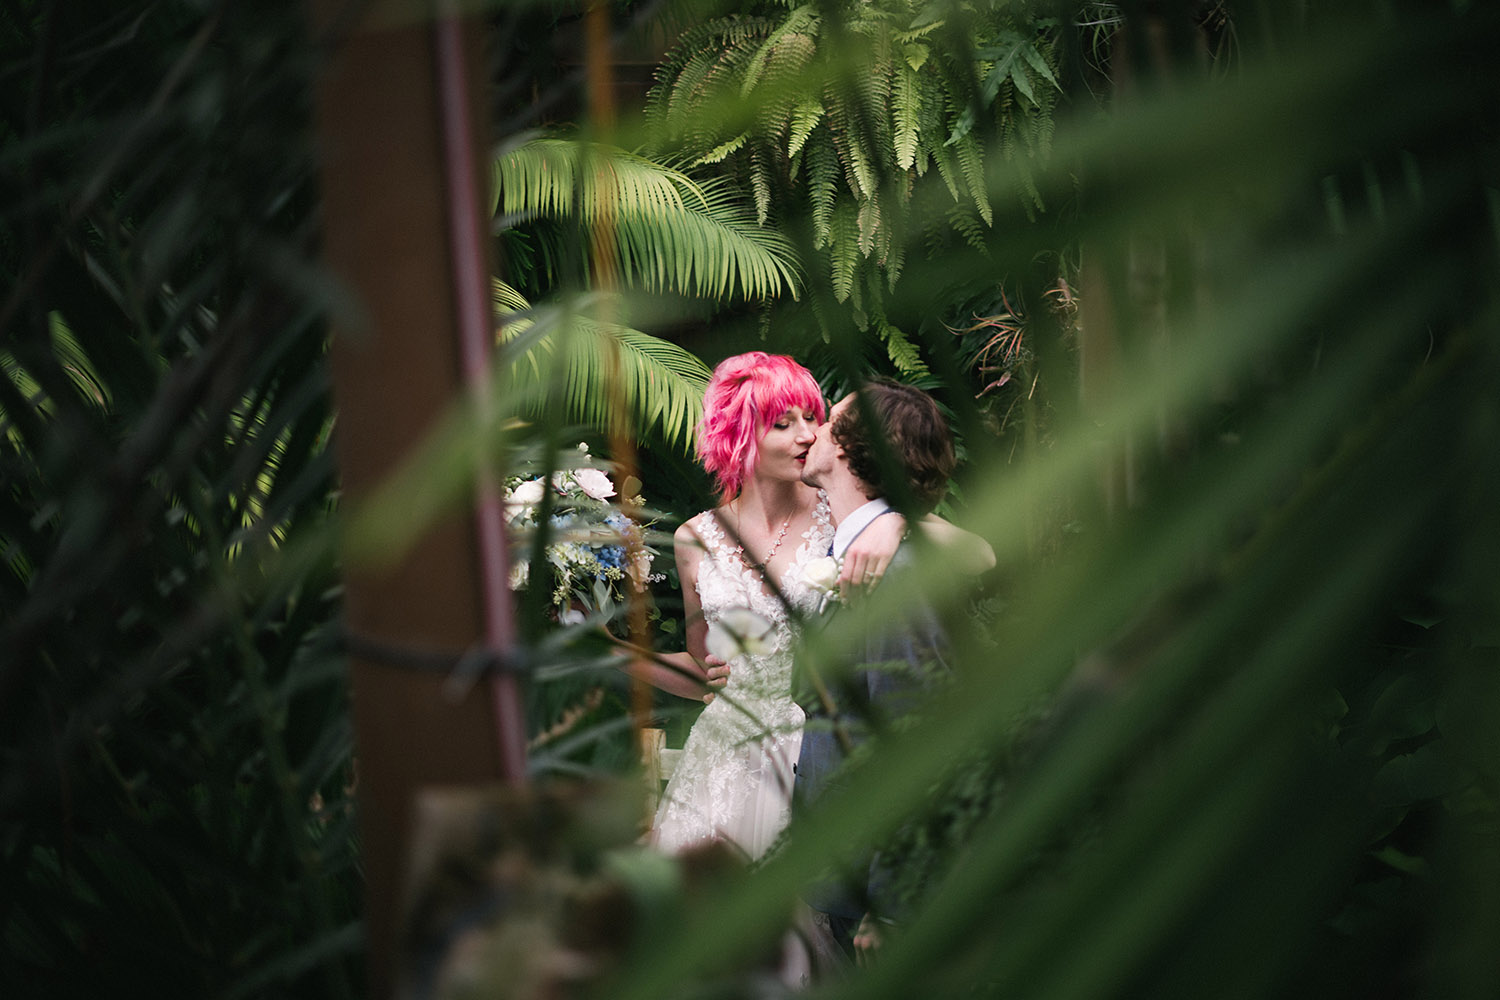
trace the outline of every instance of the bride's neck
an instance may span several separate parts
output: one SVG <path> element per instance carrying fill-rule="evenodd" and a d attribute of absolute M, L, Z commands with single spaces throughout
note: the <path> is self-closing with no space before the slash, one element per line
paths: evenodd
<path fill-rule="evenodd" d="M 732 505 L 740 518 L 746 522 L 756 518 L 769 528 L 780 524 L 789 519 L 793 519 L 807 507 L 814 491 L 800 482 L 776 481 L 760 481 L 751 479 L 747 481 Z"/>

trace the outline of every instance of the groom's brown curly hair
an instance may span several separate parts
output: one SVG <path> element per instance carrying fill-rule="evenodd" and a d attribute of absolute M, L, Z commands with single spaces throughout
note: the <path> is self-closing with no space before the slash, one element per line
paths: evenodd
<path fill-rule="evenodd" d="M 955 465 L 955 453 L 950 429 L 934 399 L 923 390 L 885 378 L 875 378 L 857 390 L 866 401 L 900 469 L 887 469 L 881 457 L 888 450 L 879 447 L 862 415 L 859 398 L 851 400 L 830 426 L 832 438 L 843 450 L 851 471 L 865 484 L 889 498 L 908 492 L 918 508 L 914 513 L 927 513 L 944 497 Z M 888 474 L 899 473 L 904 479 L 905 487 L 893 486 Z"/>

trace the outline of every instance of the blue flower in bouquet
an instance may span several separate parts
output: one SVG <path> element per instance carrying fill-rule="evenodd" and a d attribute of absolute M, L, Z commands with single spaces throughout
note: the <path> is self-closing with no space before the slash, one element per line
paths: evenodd
<path fill-rule="evenodd" d="M 608 472 L 592 465 L 587 446 L 580 443 L 575 455 L 569 456 L 570 466 L 553 473 L 550 479 L 539 476 L 515 476 L 507 481 L 506 501 L 508 521 L 517 546 L 510 583 L 513 590 L 529 586 L 529 539 L 539 527 L 540 508 L 550 489 L 553 509 L 548 522 L 550 537 L 545 559 L 550 570 L 551 603 L 560 621 L 576 620 L 579 607 L 608 615 L 625 602 L 624 587 L 628 581 L 638 592 L 664 575 L 649 572 L 655 550 L 645 544 L 642 525 L 608 500 L 618 494 Z M 641 508 L 645 500 L 636 496 L 619 498 L 621 506 Z"/>

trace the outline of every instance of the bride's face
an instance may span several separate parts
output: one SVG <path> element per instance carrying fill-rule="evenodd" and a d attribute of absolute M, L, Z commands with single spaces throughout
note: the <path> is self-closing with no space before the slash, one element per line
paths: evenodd
<path fill-rule="evenodd" d="M 758 441 L 759 458 L 756 475 L 781 480 L 800 481 L 809 448 L 815 439 L 818 423 L 814 411 L 803 408 L 794 408 L 788 410 L 770 424 Z"/>

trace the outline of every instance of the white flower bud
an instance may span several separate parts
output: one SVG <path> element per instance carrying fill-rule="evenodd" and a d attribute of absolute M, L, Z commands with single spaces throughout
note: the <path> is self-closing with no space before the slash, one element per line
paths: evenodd
<path fill-rule="evenodd" d="M 716 621 L 710 624 L 706 638 L 707 652 L 727 663 L 741 655 L 764 655 L 772 652 L 774 644 L 772 623 L 749 608 L 737 607 L 727 609 Z"/>

